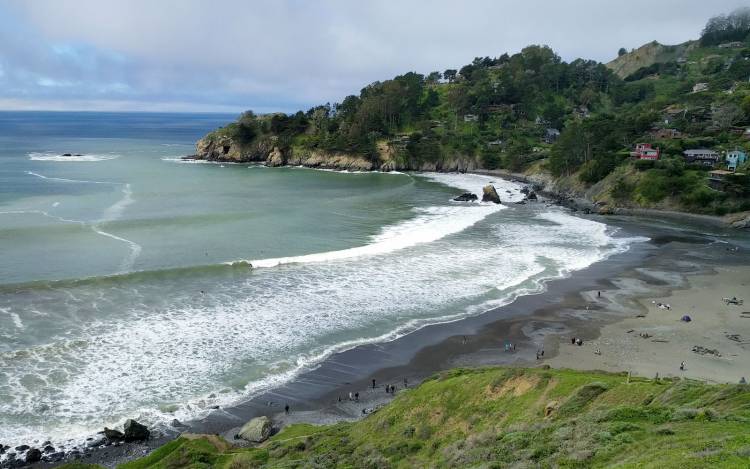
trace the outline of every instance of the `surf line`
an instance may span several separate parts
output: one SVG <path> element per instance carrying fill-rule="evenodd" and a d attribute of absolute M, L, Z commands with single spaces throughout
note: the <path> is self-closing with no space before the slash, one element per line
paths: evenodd
<path fill-rule="evenodd" d="M 75 223 L 90 227 L 97 234 L 127 244 L 130 252 L 123 259 L 119 267 L 118 273 L 123 273 L 131 270 L 137 258 L 140 254 L 142 250 L 142 246 L 135 242 L 103 230 L 100 225 L 114 221 L 120 218 L 125 208 L 134 202 L 130 183 L 124 183 L 101 181 L 78 180 L 52 177 L 48 177 L 41 174 L 26 170 L 26 174 L 46 180 L 50 180 L 71 183 L 100 184 L 122 186 L 122 198 L 106 209 L 104 211 L 101 218 L 92 224 L 87 223 L 79 220 L 69 220 L 57 216 L 51 215 L 47 212 L 39 210 L 31 210 L 18 213 L 37 213 L 61 221 Z"/>

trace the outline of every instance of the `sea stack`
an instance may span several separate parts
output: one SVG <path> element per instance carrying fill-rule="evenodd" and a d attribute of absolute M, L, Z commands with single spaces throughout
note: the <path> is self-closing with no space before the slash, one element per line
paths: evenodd
<path fill-rule="evenodd" d="M 501 202 L 500 198 L 495 188 L 492 184 L 487 184 L 489 185 L 484 186 L 483 191 L 482 202 L 492 202 L 498 204 L 502 203 Z"/>

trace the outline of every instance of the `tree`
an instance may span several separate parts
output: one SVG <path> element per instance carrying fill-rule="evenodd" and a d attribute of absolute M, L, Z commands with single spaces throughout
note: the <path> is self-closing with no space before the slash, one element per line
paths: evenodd
<path fill-rule="evenodd" d="M 456 78 L 458 72 L 454 69 L 448 69 L 443 72 L 443 77 L 450 83 L 452 83 Z"/>
<path fill-rule="evenodd" d="M 432 72 L 427 75 L 426 80 L 429 84 L 435 84 L 439 82 L 442 78 L 442 74 L 441 73 L 437 71 Z"/>
<path fill-rule="evenodd" d="M 627 50 L 623 47 L 621 47 L 618 52 L 618 57 L 622 56 L 626 54 L 627 54 Z"/>

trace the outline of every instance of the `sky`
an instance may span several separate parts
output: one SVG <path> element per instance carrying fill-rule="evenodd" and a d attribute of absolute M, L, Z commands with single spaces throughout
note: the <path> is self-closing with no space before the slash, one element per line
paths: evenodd
<path fill-rule="evenodd" d="M 747 5 L 747 0 L 494 0 L 308 0 L 0 0 L 0 110 L 45 110 L 235 112 L 251 109 L 257 112 L 291 112 L 325 102 L 340 102 L 346 95 L 357 94 L 366 84 L 410 71 L 422 73 L 460 67 L 478 56 L 493 56 L 517 52 L 529 44 L 549 44 L 566 62 L 580 57 L 607 62 L 615 57 L 620 47 L 631 49 L 653 40 L 670 45 L 697 38 L 707 18 Z"/>

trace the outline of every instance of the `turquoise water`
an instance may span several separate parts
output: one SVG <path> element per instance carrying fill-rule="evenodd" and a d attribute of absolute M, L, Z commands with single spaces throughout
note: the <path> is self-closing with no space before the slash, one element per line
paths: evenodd
<path fill-rule="evenodd" d="M 0 113 L 0 440 L 9 445 L 43 437 L 71 444 L 104 427 L 135 417 L 156 426 L 205 414 L 212 406 L 229 404 L 288 379 L 332 353 L 362 343 L 392 339 L 426 324 L 459 318 L 510 302 L 515 296 L 541 290 L 545 279 L 560 277 L 624 249 L 631 240 L 615 238 L 604 224 L 571 216 L 542 204 L 496 206 L 491 204 L 451 202 L 450 198 L 466 190 L 477 192 L 492 179 L 505 201 L 521 200 L 520 185 L 475 175 L 350 173 L 243 165 L 191 163 L 179 160 L 205 132 L 230 120 L 233 116 L 172 114 Z"/>

